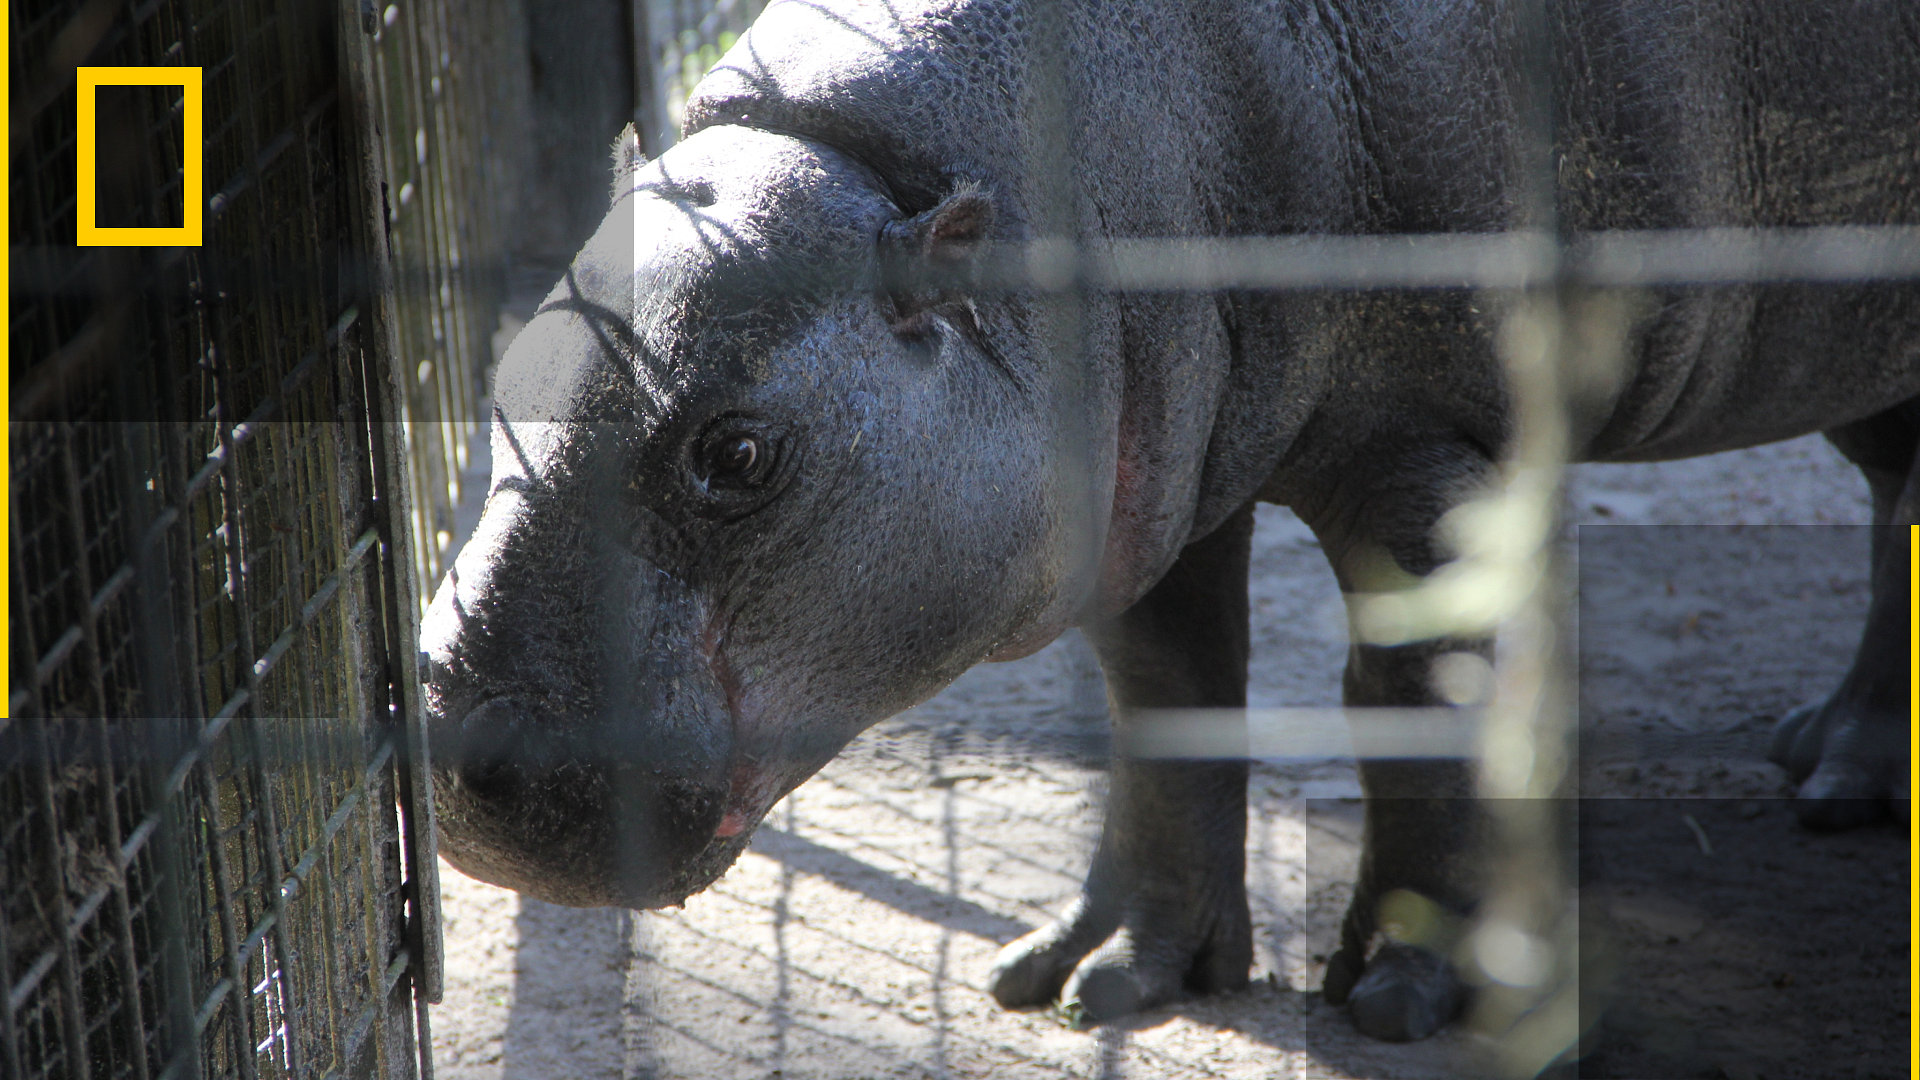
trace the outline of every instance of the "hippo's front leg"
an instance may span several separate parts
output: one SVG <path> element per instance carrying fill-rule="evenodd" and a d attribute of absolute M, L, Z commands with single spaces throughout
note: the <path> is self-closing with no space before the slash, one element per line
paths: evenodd
<path fill-rule="evenodd" d="M 1078 1004 L 1087 1020 L 1103 1021 L 1184 996 L 1245 987 L 1253 955 L 1245 878 L 1246 762 L 1142 761 L 1115 755 L 1101 839 L 1081 895 L 1067 916 L 1004 947 L 988 980 L 992 995 L 1009 1008 L 1042 1005 L 1057 999 Z M 1247 573 L 1253 515 L 1249 506 L 1184 551 L 1169 572 L 1141 601 L 1091 634 L 1106 674 L 1115 726 L 1123 731 L 1138 709 L 1192 707 L 1244 707 L 1248 649 Z"/>
<path fill-rule="evenodd" d="M 1362 858 L 1353 898 L 1342 923 L 1340 945 L 1329 961 L 1322 992 L 1330 1004 L 1347 1004 L 1355 1026 L 1367 1035 L 1390 1042 L 1425 1038 L 1453 1019 L 1465 1001 L 1464 988 L 1439 942 L 1415 944 L 1379 939 L 1381 904 L 1396 892 L 1409 892 L 1454 916 L 1465 916 L 1477 899 L 1479 889 L 1477 827 L 1481 817 L 1474 804 L 1474 780 L 1470 764 L 1462 761 L 1373 759 L 1360 762 L 1359 772 L 1366 803 Z M 1353 649 L 1346 672 L 1345 703 L 1351 707 L 1439 705 L 1424 689 L 1433 660 L 1444 651 L 1458 651 L 1466 646 L 1452 641 L 1391 648 L 1361 645 Z"/>
<path fill-rule="evenodd" d="M 1482 814 L 1475 800 L 1475 782 L 1470 762 L 1444 759 L 1369 759 L 1358 765 L 1366 806 L 1361 863 L 1353 899 L 1343 922 L 1339 947 L 1329 961 L 1323 989 L 1330 1004 L 1347 1004 L 1356 1027 L 1372 1037 L 1396 1042 L 1424 1038 L 1452 1020 L 1464 1003 L 1466 991 L 1446 955 L 1447 942 L 1408 943 L 1388 939 L 1382 932 L 1381 905 L 1397 893 L 1410 894 L 1452 916 L 1437 922 L 1456 926 L 1478 901 L 1482 885 Z M 1298 508 L 1320 539 L 1344 594 L 1388 591 L 1429 573 L 1444 560 L 1435 539 L 1438 520 L 1464 499 L 1478 493 L 1492 463 L 1471 446 L 1441 442 L 1398 455 L 1379 454 L 1372 469 L 1350 470 L 1330 491 Z M 1433 661 L 1446 652 L 1471 651 L 1490 656 L 1491 642 L 1452 640 L 1389 647 L 1356 642 L 1350 649 L 1342 693 L 1348 707 L 1419 707 L 1445 704 L 1433 688 Z"/>

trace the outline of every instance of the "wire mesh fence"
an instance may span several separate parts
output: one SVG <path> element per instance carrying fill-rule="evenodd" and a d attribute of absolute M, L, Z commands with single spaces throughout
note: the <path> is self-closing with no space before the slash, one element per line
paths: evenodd
<path fill-rule="evenodd" d="M 486 118 L 513 110 L 484 59 L 524 15 L 512 0 L 351 6 L 170 0 L 126 9 L 80 1 L 14 5 L 12 644 L 11 720 L 0 720 L 1 967 L 7 974 L 0 1057 L 8 1076 L 398 1076 L 429 1068 L 424 1004 L 438 994 L 430 824 L 412 651 L 421 587 L 445 571 L 501 276 L 513 154 Z M 1500 354 L 1519 420 L 1495 490 L 1459 520 L 1460 562 L 1412 589 L 1356 598 L 1354 625 L 1368 642 L 1503 638 L 1488 711 L 1434 713 L 1438 749 L 1419 749 L 1421 717 L 1398 717 L 1361 755 L 1477 757 L 1487 794 L 1502 798 L 1499 884 L 1475 930 L 1487 956 L 1538 955 L 1481 1014 L 1514 1075 L 1531 1075 L 1579 1036 L 1571 880 L 1555 796 L 1566 793 L 1571 738 L 1554 522 L 1579 381 L 1617 358 L 1621 311 L 1585 301 L 1608 290 L 1920 278 L 1920 225 L 1574 232 L 1537 213 L 1528 229 L 1496 233 L 1096 240 L 1069 229 L 1081 180 L 1064 154 L 1033 165 L 1051 199 L 1030 242 L 996 251 L 969 285 L 1044 296 L 1063 366 L 1078 359 L 1087 297 L 1132 292 L 1471 290 L 1501 302 Z M 73 66 L 83 64 L 200 66 L 206 73 L 207 244 L 201 249 L 75 249 Z M 671 144 L 687 93 L 747 27 L 760 3 L 634 2 L 643 136 L 650 154 Z M 145 92 L 114 108 L 132 147 L 104 170 L 103 205 L 123 225 L 168 225 L 181 195 L 178 97 Z M 1087 120 L 1066 92 L 1044 94 L 1042 145 L 1065 144 Z M 1329 754 L 1325 725 L 1306 724 L 1306 749 L 1267 741 L 1274 756 Z M 1545 126 L 1536 136 L 1534 195 L 1554 186 Z M 1194 756 L 1193 732 L 1176 732 L 1153 753 Z M 1061 483 L 1083 486 L 1085 462 L 1061 461 Z M 1071 77 L 1042 71 L 1035 84 L 1061 90 Z M 1245 737 L 1229 730 L 1199 757 Z"/>
<path fill-rule="evenodd" d="M 419 578 L 437 571 L 502 273 L 496 220 L 506 193 L 490 171 L 488 48 L 511 48 L 511 4 L 332 5 L 286 0 L 146 3 L 38 2 L 12 6 L 11 717 L 0 721 L 0 973 L 0 1073 L 25 1078 L 403 1076 L 430 1074 L 425 1004 L 440 993 L 431 815 L 413 655 Z M 76 247 L 77 67 L 197 69 L 203 85 L 203 142 L 189 147 L 179 85 L 97 95 L 99 226 L 178 226 L 188 156 L 202 154 L 204 241 L 200 247 Z"/>
<path fill-rule="evenodd" d="M 396 357 L 406 358 L 394 376 L 405 389 L 401 422 L 409 451 L 417 582 L 435 583 L 443 571 L 470 440 L 484 418 L 477 410 L 506 277 L 508 212 L 516 187 L 514 132 L 496 119 L 511 113 L 509 80 L 488 74 L 491 66 L 502 64 L 522 38 L 520 5 L 508 0 L 466 4 L 394 4 L 382 8 L 370 37 L 374 126 L 382 133 L 384 206 L 392 260 Z"/>

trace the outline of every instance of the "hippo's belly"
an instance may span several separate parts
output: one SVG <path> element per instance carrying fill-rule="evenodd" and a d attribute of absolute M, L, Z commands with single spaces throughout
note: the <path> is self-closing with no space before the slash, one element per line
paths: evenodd
<path fill-rule="evenodd" d="M 1897 283 L 1880 285 L 1778 285 L 1664 290 L 1642 302 L 1630 333 L 1628 374 L 1610 408 L 1590 426 L 1582 459 L 1598 461 L 1664 460 L 1731 450 L 1830 429 L 1920 396 L 1920 284 Z"/>

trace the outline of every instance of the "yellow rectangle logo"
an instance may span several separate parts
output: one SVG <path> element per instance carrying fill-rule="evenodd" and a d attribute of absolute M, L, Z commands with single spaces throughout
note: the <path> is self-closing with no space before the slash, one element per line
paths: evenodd
<path fill-rule="evenodd" d="M 77 246 L 125 246 L 200 247 L 204 211 L 203 184 L 203 83 L 201 67 L 80 67 L 76 69 L 77 98 L 76 175 Z M 96 91 L 99 86 L 180 86 L 182 91 L 183 135 L 181 183 L 184 206 L 181 226 L 174 228 L 114 228 L 97 226 Z"/>

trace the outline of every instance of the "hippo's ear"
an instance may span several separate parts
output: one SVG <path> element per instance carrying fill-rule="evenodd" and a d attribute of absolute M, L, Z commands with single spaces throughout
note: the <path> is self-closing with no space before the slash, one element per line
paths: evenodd
<path fill-rule="evenodd" d="M 883 242 L 890 250 L 888 255 L 906 262 L 922 261 L 936 268 L 950 271 L 970 264 L 985 247 L 995 218 L 993 199 L 976 183 L 965 182 L 933 209 L 904 220 L 888 223 L 883 234 Z"/>
<path fill-rule="evenodd" d="M 985 251 L 995 217 L 994 201 L 978 184 L 967 181 L 929 211 L 885 225 L 880 238 L 883 291 L 889 301 L 894 331 L 908 338 L 921 338 L 933 328 L 935 315 L 962 326 L 973 324 L 973 305 L 965 299 L 981 254 Z"/>
<path fill-rule="evenodd" d="M 634 177 L 647 160 L 642 150 L 635 125 L 629 122 L 615 140 L 611 150 L 612 174 L 610 197 L 614 202 L 633 189 Z"/>

